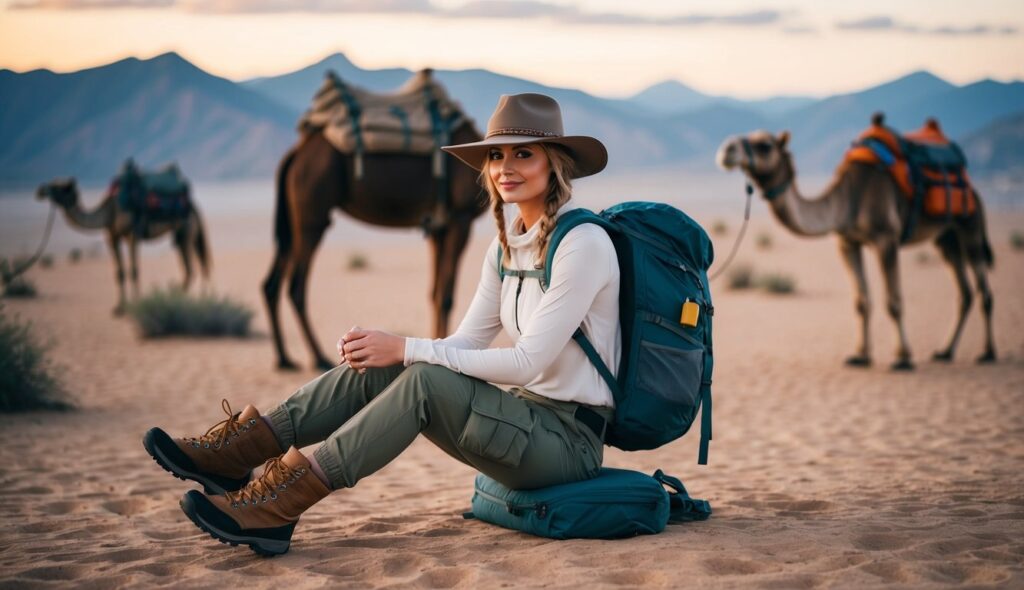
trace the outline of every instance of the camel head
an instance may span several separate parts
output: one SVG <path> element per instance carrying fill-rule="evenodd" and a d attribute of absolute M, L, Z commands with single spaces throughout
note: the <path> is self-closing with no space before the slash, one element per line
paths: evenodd
<path fill-rule="evenodd" d="M 788 131 L 783 131 L 777 137 L 766 131 L 759 130 L 746 135 L 734 136 L 725 140 L 719 148 L 716 157 L 717 164 L 725 170 L 741 169 L 752 182 L 765 193 L 773 191 L 779 184 L 792 179 L 791 159 L 787 147 L 790 135 Z"/>
<path fill-rule="evenodd" d="M 79 198 L 79 193 L 75 178 L 62 178 L 40 185 L 35 196 L 39 200 L 44 200 L 49 199 L 59 206 L 66 209 L 76 206 Z"/>

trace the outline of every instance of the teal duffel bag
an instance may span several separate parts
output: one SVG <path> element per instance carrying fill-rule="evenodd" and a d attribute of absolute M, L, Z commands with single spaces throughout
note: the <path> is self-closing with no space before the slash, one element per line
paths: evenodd
<path fill-rule="evenodd" d="M 610 539 L 660 533 L 670 523 L 707 519 L 712 511 L 707 501 L 690 498 L 680 480 L 657 471 L 653 476 L 634 471 L 603 467 L 594 479 L 533 490 L 512 490 L 482 474 L 477 475 L 472 503 L 472 512 L 465 515 L 508 528 L 555 539 L 590 538 Z"/>

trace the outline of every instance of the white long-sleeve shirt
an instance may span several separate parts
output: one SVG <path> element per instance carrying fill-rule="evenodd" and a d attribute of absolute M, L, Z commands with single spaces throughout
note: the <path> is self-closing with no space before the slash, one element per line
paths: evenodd
<path fill-rule="evenodd" d="M 516 295 L 520 279 L 510 275 L 500 280 L 497 259 L 498 238 L 493 240 L 484 259 L 480 282 L 466 315 L 455 333 L 444 339 L 407 338 L 405 350 L 405 366 L 420 361 L 438 365 L 493 383 L 522 386 L 534 393 L 553 399 L 614 408 L 612 393 L 579 345 L 572 340 L 572 334 L 581 324 L 584 333 L 613 374 L 617 374 L 620 357 L 621 330 L 619 320 L 619 268 L 613 244 L 604 229 L 592 224 L 581 224 L 567 233 L 558 247 L 552 263 L 550 287 L 543 292 L 537 279 L 522 279 L 521 292 Z M 537 263 L 535 242 L 539 229 L 539 222 L 523 233 L 521 220 L 517 215 L 508 225 L 506 233 L 512 261 L 507 267 L 515 269 L 533 269 Z M 487 348 L 503 327 L 515 344 L 510 348 Z M 556 217 L 576 207 L 571 199 L 559 209 Z"/>

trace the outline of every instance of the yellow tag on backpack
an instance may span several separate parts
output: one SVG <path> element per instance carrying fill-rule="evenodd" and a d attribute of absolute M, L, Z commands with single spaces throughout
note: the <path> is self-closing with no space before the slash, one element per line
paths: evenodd
<path fill-rule="evenodd" d="M 681 324 L 696 328 L 699 316 L 699 304 L 688 299 L 683 303 L 680 321 Z"/>

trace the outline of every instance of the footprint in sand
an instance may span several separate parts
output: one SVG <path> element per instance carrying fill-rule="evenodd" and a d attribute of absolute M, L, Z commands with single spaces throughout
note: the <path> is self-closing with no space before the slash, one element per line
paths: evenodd
<path fill-rule="evenodd" d="M 602 581 L 609 584 L 628 587 L 644 587 L 663 586 L 667 583 L 666 575 L 662 572 L 657 572 L 634 569 L 629 569 L 610 572 L 602 577 Z"/>
<path fill-rule="evenodd" d="M 413 585 L 431 588 L 453 588 L 469 578 L 472 574 L 469 568 L 461 567 L 446 567 L 431 570 L 423 573 L 420 577 L 416 579 Z"/>
<path fill-rule="evenodd" d="M 885 551 L 905 548 L 909 546 L 909 538 L 903 535 L 881 533 L 863 535 L 854 539 L 853 544 L 856 548 L 867 551 Z"/>
<path fill-rule="evenodd" d="M 902 563 L 891 561 L 865 563 L 860 569 L 880 578 L 883 581 L 889 583 L 909 583 L 918 581 L 917 577 L 910 574 Z"/>
<path fill-rule="evenodd" d="M 101 506 L 105 509 L 116 514 L 123 516 L 131 517 L 146 511 L 151 504 L 151 502 L 144 499 L 126 499 L 122 500 L 114 500 L 102 503 Z"/>
<path fill-rule="evenodd" d="M 702 566 L 709 574 L 722 576 L 727 575 L 747 575 L 763 573 L 770 571 L 779 571 L 778 568 L 761 562 L 728 557 L 717 557 L 704 560 Z"/>

